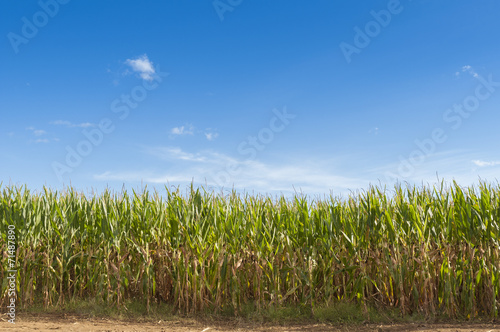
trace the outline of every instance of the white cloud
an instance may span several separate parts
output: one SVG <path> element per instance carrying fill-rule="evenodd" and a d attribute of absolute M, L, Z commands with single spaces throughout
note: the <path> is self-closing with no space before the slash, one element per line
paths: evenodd
<path fill-rule="evenodd" d="M 466 65 L 462 67 L 462 72 L 467 72 L 473 76 L 475 78 L 477 78 L 479 76 L 475 70 L 469 65 Z M 457 74 L 458 72 L 455 74 L 458 76 Z"/>
<path fill-rule="evenodd" d="M 189 124 L 187 125 L 172 128 L 170 131 L 171 136 L 195 135 L 195 127 Z M 206 139 L 210 141 L 212 141 L 216 139 L 219 135 L 218 133 L 210 128 L 206 128 L 205 131 L 197 130 L 196 129 L 196 134 L 198 134 L 203 133 Z"/>
<path fill-rule="evenodd" d="M 489 161 L 476 160 L 471 161 L 476 165 L 480 167 L 491 166 L 493 166 L 500 165 L 500 161 Z"/>
<path fill-rule="evenodd" d="M 28 130 L 32 132 L 34 136 L 42 136 L 48 133 L 45 130 L 37 129 L 31 126 L 29 127 L 27 127 L 26 130 Z"/>
<path fill-rule="evenodd" d="M 59 141 L 59 139 L 55 137 L 53 137 L 53 135 L 48 135 L 48 134 L 45 130 L 39 129 L 34 128 L 36 127 L 31 126 L 26 128 L 26 130 L 28 130 L 38 139 L 32 139 L 27 142 L 32 143 L 48 143 L 53 140 L 54 141 Z M 52 136 L 51 138 L 41 138 L 42 136 L 46 137 L 48 136 Z M 12 135 L 13 137 L 13 132 Z"/>
<path fill-rule="evenodd" d="M 193 135 L 194 133 L 194 127 L 190 125 L 186 127 L 185 126 L 175 127 L 171 129 L 171 134 L 174 135 Z"/>
<path fill-rule="evenodd" d="M 72 125 L 72 123 L 68 121 L 62 120 L 58 120 L 50 122 L 50 124 L 55 125 L 61 125 L 69 127 L 73 126 Z"/>
<path fill-rule="evenodd" d="M 95 178 L 102 181 L 142 182 L 159 185 L 168 183 L 187 186 L 192 181 L 197 185 L 202 185 L 217 191 L 222 187 L 229 190 L 234 187 L 238 191 L 292 195 L 295 189 L 310 195 L 321 194 L 347 195 L 354 191 L 367 189 L 370 184 L 386 186 L 390 192 L 397 180 L 403 185 L 436 185 L 444 179 L 448 185 L 455 179 L 461 186 L 477 184 L 478 180 L 495 181 L 498 177 L 498 168 L 485 166 L 500 165 L 500 161 L 491 161 L 475 160 L 475 155 L 470 152 L 460 150 L 442 151 L 428 156 L 422 163 L 413 165 L 413 171 L 407 176 L 399 175 L 400 162 L 386 164 L 382 158 L 372 160 L 371 156 L 349 154 L 345 156 L 340 155 L 332 159 L 312 160 L 300 156 L 283 158 L 277 161 L 248 160 L 245 155 L 230 155 L 209 150 L 195 151 L 185 151 L 178 147 L 143 147 L 143 152 L 165 162 L 158 168 L 143 170 L 130 170 L 126 172 L 108 172 L 95 175 Z M 369 159 L 374 166 L 370 168 L 363 166 L 359 169 L 355 165 L 365 165 Z M 395 174 L 397 178 L 387 177 L 388 172 Z"/>
<path fill-rule="evenodd" d="M 33 130 L 33 134 L 36 136 L 41 136 L 46 134 L 46 131 L 42 130 Z"/>
<path fill-rule="evenodd" d="M 209 132 L 205 132 L 207 133 L 204 133 L 207 140 L 211 141 L 216 139 L 217 138 L 219 134 L 217 133 Z"/>
<path fill-rule="evenodd" d="M 475 154 L 464 150 L 449 150 L 435 153 L 426 157 L 424 161 L 417 163 L 406 163 L 396 162 L 372 168 L 367 174 L 370 179 L 378 179 L 392 188 L 396 177 L 399 182 L 403 184 L 407 183 L 418 186 L 424 184 L 434 185 L 440 183 L 443 179 L 449 184 L 454 180 L 462 186 L 469 186 L 478 183 L 479 179 L 487 181 L 495 181 L 498 177 L 498 169 L 493 167 L 483 167 L 492 165 L 480 160 L 474 160 Z"/>
<path fill-rule="evenodd" d="M 57 120 L 55 121 L 50 122 L 50 124 L 55 125 L 65 126 L 69 128 L 77 127 L 82 128 L 94 127 L 96 125 L 88 122 L 76 124 L 69 121 L 63 120 Z"/>
<path fill-rule="evenodd" d="M 130 66 L 134 72 L 135 72 L 139 73 L 140 77 L 145 80 L 153 80 L 154 74 L 155 74 L 155 70 L 153 66 L 153 64 L 148 58 L 146 54 L 143 55 L 135 59 L 128 59 L 126 60 L 126 64 Z"/>
<path fill-rule="evenodd" d="M 155 171 L 107 172 L 95 175 L 93 178 L 104 181 L 134 181 L 138 182 L 142 181 L 154 184 L 161 184 L 178 182 L 187 184 L 193 181 L 198 184 L 206 185 L 212 188 L 234 188 L 238 190 L 256 191 L 263 193 L 294 193 L 294 188 L 308 194 L 328 193 L 333 189 L 335 194 L 344 193 L 361 188 L 367 188 L 369 180 L 335 174 L 330 165 L 323 168 L 317 163 L 304 161 L 300 162 L 273 164 L 258 161 L 232 157 L 228 155 L 211 151 L 202 151 L 195 153 L 186 152 L 179 148 L 165 147 L 156 147 L 154 148 L 145 148 L 145 152 L 164 160 L 168 160 L 168 169 Z"/>
<path fill-rule="evenodd" d="M 176 160 L 191 161 L 202 162 L 208 160 L 199 154 L 186 153 L 179 148 L 173 147 L 151 147 L 144 149 L 146 153 L 165 160 Z"/>
<path fill-rule="evenodd" d="M 153 174 L 149 171 L 131 172 L 116 172 L 106 171 L 105 173 L 99 174 L 94 175 L 94 179 L 102 181 L 109 181 L 132 182 L 138 182 L 143 181 L 147 183 L 166 183 L 170 182 L 175 183 L 189 183 L 194 179 L 188 177 L 184 175 L 176 175 L 170 174 L 159 177 Z"/>

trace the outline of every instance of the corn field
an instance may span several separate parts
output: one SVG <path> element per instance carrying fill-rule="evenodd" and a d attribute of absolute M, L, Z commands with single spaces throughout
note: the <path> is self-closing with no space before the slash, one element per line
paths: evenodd
<path fill-rule="evenodd" d="M 130 299 L 141 299 L 148 308 L 158 302 L 168 302 L 181 313 L 216 312 L 229 308 L 238 314 L 243 306 L 252 304 L 257 310 L 288 305 L 304 306 L 311 309 L 344 301 L 399 309 L 402 314 L 421 313 L 427 315 L 443 314 L 452 317 L 498 316 L 500 281 L 500 186 L 482 182 L 475 186 L 464 189 L 456 184 L 427 187 L 397 186 L 389 191 L 375 186 L 346 198 L 328 197 L 314 199 L 299 195 L 292 198 L 213 193 L 191 186 L 184 194 L 178 189 L 166 190 L 165 194 L 147 191 L 115 193 L 108 191 L 88 197 L 71 188 L 59 193 L 48 189 L 36 193 L 23 186 L 0 186 L 1 307 L 7 306 L 7 235 L 10 224 L 16 233 L 17 305 L 25 308 L 37 303 L 49 307 L 83 299 L 91 299 L 120 308 Z"/>

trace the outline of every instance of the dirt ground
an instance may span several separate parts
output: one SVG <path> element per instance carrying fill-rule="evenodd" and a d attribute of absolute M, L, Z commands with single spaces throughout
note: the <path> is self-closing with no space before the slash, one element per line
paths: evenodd
<path fill-rule="evenodd" d="M 101 332 L 130 332 L 134 331 L 161 332 L 186 332 L 191 331 L 199 332 L 242 331 L 246 332 L 253 331 L 291 332 L 300 331 L 305 331 L 309 332 L 318 331 L 374 331 L 378 332 L 387 331 L 415 331 L 428 332 L 432 331 L 449 332 L 500 332 L 500 324 L 403 324 L 385 325 L 369 324 L 361 326 L 348 326 L 320 324 L 280 326 L 274 325 L 249 325 L 248 323 L 228 322 L 204 323 L 193 320 L 173 321 L 163 322 L 163 321 L 143 323 L 135 321 L 124 321 L 98 318 L 92 319 L 84 319 L 74 316 L 49 315 L 44 317 L 32 316 L 16 318 L 16 324 L 9 323 L 2 316 L 0 324 L 0 331 L 23 331 L 52 332 L 56 331 Z"/>

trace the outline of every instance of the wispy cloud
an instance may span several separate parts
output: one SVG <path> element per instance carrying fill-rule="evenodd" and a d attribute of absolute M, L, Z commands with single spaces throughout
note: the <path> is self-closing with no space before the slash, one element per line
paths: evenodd
<path fill-rule="evenodd" d="M 45 130 L 37 129 L 33 127 L 29 126 L 31 127 L 27 127 L 26 130 L 32 131 L 33 135 L 38 136 L 42 136 L 47 134 L 47 132 Z"/>
<path fill-rule="evenodd" d="M 195 127 L 189 124 L 183 126 L 175 127 L 170 130 L 170 135 L 171 137 L 188 135 L 194 135 L 203 134 L 207 140 L 212 141 L 216 139 L 219 135 L 216 131 L 211 128 L 207 128 L 203 131 L 204 130 L 195 130 Z"/>
<path fill-rule="evenodd" d="M 500 165 L 500 161 L 488 161 L 476 160 L 471 161 L 477 166 L 480 167 L 495 166 Z"/>
<path fill-rule="evenodd" d="M 146 54 L 134 59 L 127 59 L 125 63 L 130 66 L 133 71 L 139 74 L 140 77 L 145 80 L 153 80 L 155 72 L 155 70 L 153 66 L 153 63 L 151 62 Z"/>
<path fill-rule="evenodd" d="M 57 121 L 53 121 L 49 123 L 53 125 L 64 126 L 70 128 L 78 127 L 80 128 L 84 128 L 93 127 L 96 125 L 88 122 L 75 124 L 69 121 L 63 120 L 55 120 Z"/>
<path fill-rule="evenodd" d="M 41 136 L 46 134 L 46 131 L 42 130 L 34 130 L 33 133 L 35 136 Z"/>
<path fill-rule="evenodd" d="M 35 128 L 36 127 L 31 126 L 26 128 L 26 130 L 30 131 L 35 138 L 28 140 L 28 143 L 37 143 L 35 144 L 44 143 L 48 143 L 52 141 L 59 141 L 59 139 L 49 134 L 44 130 Z M 12 136 L 14 135 L 12 132 Z"/>
<path fill-rule="evenodd" d="M 172 128 L 170 132 L 173 135 L 193 135 L 194 133 L 194 127 L 191 125 L 187 125 L 189 126 L 184 126 L 176 127 Z"/>
<path fill-rule="evenodd" d="M 329 168 L 320 169 L 317 163 L 312 164 L 305 162 L 273 164 L 259 161 L 237 158 L 224 154 L 211 151 L 202 151 L 194 153 L 186 152 L 179 148 L 165 147 L 156 147 L 154 148 L 146 148 L 145 152 L 164 160 L 169 160 L 168 169 L 159 171 L 141 170 L 136 171 L 116 172 L 108 171 L 94 176 L 95 179 L 103 181 L 143 181 L 147 183 L 160 184 L 180 182 L 187 183 L 194 181 L 199 184 L 206 184 L 210 187 L 218 188 L 222 185 L 226 188 L 234 188 L 240 190 L 255 190 L 262 193 L 294 193 L 294 188 L 310 194 L 327 193 L 332 189 L 336 193 L 348 193 L 350 189 L 364 188 L 369 184 L 369 180 L 337 174 Z M 222 176 L 229 171 L 238 173 L 226 180 Z"/>
<path fill-rule="evenodd" d="M 461 71 L 461 72 L 459 71 L 455 72 L 455 75 L 457 78 L 460 77 L 462 71 L 464 73 L 466 72 L 468 73 L 475 78 L 478 78 L 479 76 L 477 72 L 469 65 L 464 65 L 466 66 L 462 66 Z"/>
<path fill-rule="evenodd" d="M 149 147 L 145 148 L 144 152 L 151 155 L 164 160 L 177 160 L 197 162 L 202 162 L 207 161 L 207 158 L 203 156 L 199 153 L 195 154 L 182 151 L 182 149 L 175 147 Z"/>
<path fill-rule="evenodd" d="M 242 156 L 234 156 L 210 150 L 204 150 L 193 152 L 184 150 L 178 147 L 159 147 L 143 147 L 143 152 L 164 161 L 165 168 L 144 170 L 110 171 L 95 175 L 95 179 L 103 181 L 142 182 L 156 184 L 189 184 L 192 180 L 197 185 L 204 185 L 217 190 L 222 187 L 264 193 L 279 193 L 292 194 L 296 190 L 309 194 L 327 194 L 331 191 L 336 195 L 347 195 L 351 192 L 366 189 L 370 183 L 385 185 L 390 190 L 397 181 L 403 184 L 418 185 L 426 184 L 433 185 L 443 180 L 449 183 L 454 180 L 463 185 L 471 185 L 477 183 L 480 178 L 492 180 L 498 177 L 496 168 L 487 166 L 500 165 L 500 161 L 492 161 L 474 160 L 472 152 L 457 150 L 444 151 L 430 155 L 424 164 L 416 165 L 411 175 L 406 177 L 397 176 L 399 163 L 386 164 L 383 159 L 377 160 L 361 155 L 337 156 L 333 159 L 309 160 L 311 158 L 291 157 L 277 161 L 267 161 L 246 159 Z M 372 160 L 374 167 L 355 172 L 350 168 L 357 164 L 366 163 L 367 160 Z M 397 178 L 387 177 L 387 171 L 396 174 Z"/>
<path fill-rule="evenodd" d="M 157 184 L 161 183 L 165 184 L 169 182 L 172 183 L 189 183 L 194 179 L 185 175 L 173 174 L 168 174 L 161 176 L 156 175 L 149 171 L 131 172 L 114 172 L 108 171 L 101 174 L 94 175 L 94 179 L 102 181 L 108 181 L 131 182 L 144 182 L 148 183 Z"/>
<path fill-rule="evenodd" d="M 219 135 L 218 133 L 214 132 L 205 132 L 204 134 L 207 140 L 212 141 L 216 139 Z"/>
<path fill-rule="evenodd" d="M 487 162 L 480 160 L 474 160 L 475 154 L 464 150 L 448 150 L 429 155 L 424 162 L 412 165 L 407 164 L 403 168 L 400 162 L 396 162 L 374 167 L 368 171 L 369 178 L 377 178 L 388 185 L 392 185 L 396 179 L 403 184 L 406 183 L 417 185 L 426 184 L 435 184 L 443 180 L 448 182 L 455 180 L 462 185 L 472 185 L 478 182 L 479 179 L 487 179 L 492 181 L 498 177 L 498 169 L 485 166 L 494 166 L 496 162 Z M 412 173 L 406 177 L 405 173 Z"/>

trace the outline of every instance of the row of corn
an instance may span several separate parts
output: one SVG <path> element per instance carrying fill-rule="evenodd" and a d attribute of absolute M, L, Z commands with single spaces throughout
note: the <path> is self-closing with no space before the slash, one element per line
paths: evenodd
<path fill-rule="evenodd" d="M 109 191 L 88 196 L 71 188 L 61 192 L 45 189 L 35 193 L 24 187 L 0 186 L 0 305 L 5 308 L 8 300 L 8 229 L 16 229 L 16 261 L 17 305 L 23 307 L 42 303 L 46 307 L 80 300 L 91 299 L 121 308 L 131 299 L 144 301 L 147 308 L 159 302 L 169 303 L 184 314 L 205 310 L 216 312 L 230 308 L 237 314 L 243 306 L 253 305 L 257 310 L 288 305 L 299 305 L 312 309 L 345 301 L 356 302 L 363 306 L 396 307 L 404 314 L 421 313 L 426 315 L 443 314 L 453 317 L 497 316 L 500 297 L 500 186 L 482 182 L 475 187 L 462 188 L 456 184 L 427 187 L 396 187 L 392 190 L 373 187 L 345 198 L 333 197 L 314 198 L 301 196 L 291 198 L 208 192 L 192 186 L 185 191 L 165 188 L 165 192 L 149 191 L 116 193 Z"/>

